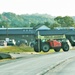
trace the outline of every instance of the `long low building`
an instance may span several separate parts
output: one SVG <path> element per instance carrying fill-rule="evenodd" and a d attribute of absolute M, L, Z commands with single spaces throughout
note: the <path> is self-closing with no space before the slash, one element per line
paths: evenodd
<path fill-rule="evenodd" d="M 29 42 L 35 39 L 35 37 L 39 36 L 38 35 L 38 31 L 39 33 L 39 35 L 44 36 L 57 35 L 66 35 L 67 37 L 67 38 L 71 39 L 71 37 L 72 35 L 75 39 L 75 30 L 73 29 L 74 30 L 70 29 L 61 29 L 63 30 L 59 29 L 61 30 L 55 30 L 57 29 L 53 30 L 47 29 L 49 30 L 45 29 L 41 29 L 39 30 L 31 28 L 0 28 L 0 40 L 2 40 L 6 38 L 14 39 L 18 41 L 18 40 L 23 39 L 25 39 Z"/>

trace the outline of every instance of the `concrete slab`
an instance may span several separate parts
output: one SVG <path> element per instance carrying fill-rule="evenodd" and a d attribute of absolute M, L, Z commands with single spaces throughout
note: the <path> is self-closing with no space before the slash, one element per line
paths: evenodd
<path fill-rule="evenodd" d="M 8 53 L 0 53 L 0 59 L 3 59 L 12 58 L 10 54 Z"/>

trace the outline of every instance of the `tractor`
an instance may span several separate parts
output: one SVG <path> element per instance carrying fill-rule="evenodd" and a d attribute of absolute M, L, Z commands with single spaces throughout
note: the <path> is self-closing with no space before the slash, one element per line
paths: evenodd
<path fill-rule="evenodd" d="M 51 49 L 54 49 L 55 52 L 59 52 L 61 48 L 62 49 L 64 50 L 62 51 L 66 51 L 64 52 L 69 51 L 69 46 L 67 42 L 68 41 L 64 41 L 59 39 L 54 40 L 56 39 L 52 40 L 46 40 L 36 39 L 35 42 L 34 46 L 34 50 L 35 52 L 39 52 L 44 51 L 42 52 L 47 52 Z"/>

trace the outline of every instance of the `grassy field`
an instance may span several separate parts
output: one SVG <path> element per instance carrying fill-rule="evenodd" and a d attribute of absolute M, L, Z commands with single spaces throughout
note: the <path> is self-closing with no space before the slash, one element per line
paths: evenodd
<path fill-rule="evenodd" d="M 6 46 L 8 47 L 0 48 L 0 52 L 7 53 L 13 53 L 26 52 L 34 52 L 34 49 L 32 47 L 26 46 Z M 38 53 L 44 54 L 43 53 L 45 54 L 46 53 L 53 53 L 54 51 L 55 50 L 51 50 L 48 52 L 42 52 L 42 51 Z"/>
<path fill-rule="evenodd" d="M 4 53 L 15 52 L 33 52 L 33 48 L 26 46 L 6 46 L 8 47 L 0 48 L 0 52 L 6 52 Z"/>

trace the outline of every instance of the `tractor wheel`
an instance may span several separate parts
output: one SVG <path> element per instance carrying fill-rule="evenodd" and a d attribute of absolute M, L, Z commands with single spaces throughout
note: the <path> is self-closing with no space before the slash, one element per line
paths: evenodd
<path fill-rule="evenodd" d="M 59 52 L 60 50 L 60 48 L 58 48 L 54 49 L 55 52 Z"/>
<path fill-rule="evenodd" d="M 39 50 L 37 46 L 34 46 L 34 51 L 37 52 L 41 52 L 41 50 Z"/>
<path fill-rule="evenodd" d="M 69 46 L 66 42 L 65 45 L 64 43 L 62 49 L 63 47 L 63 51 L 66 51 L 64 52 L 69 51 Z"/>
<path fill-rule="evenodd" d="M 50 48 L 49 44 L 45 43 L 42 45 L 42 51 L 44 52 L 48 52 Z"/>

